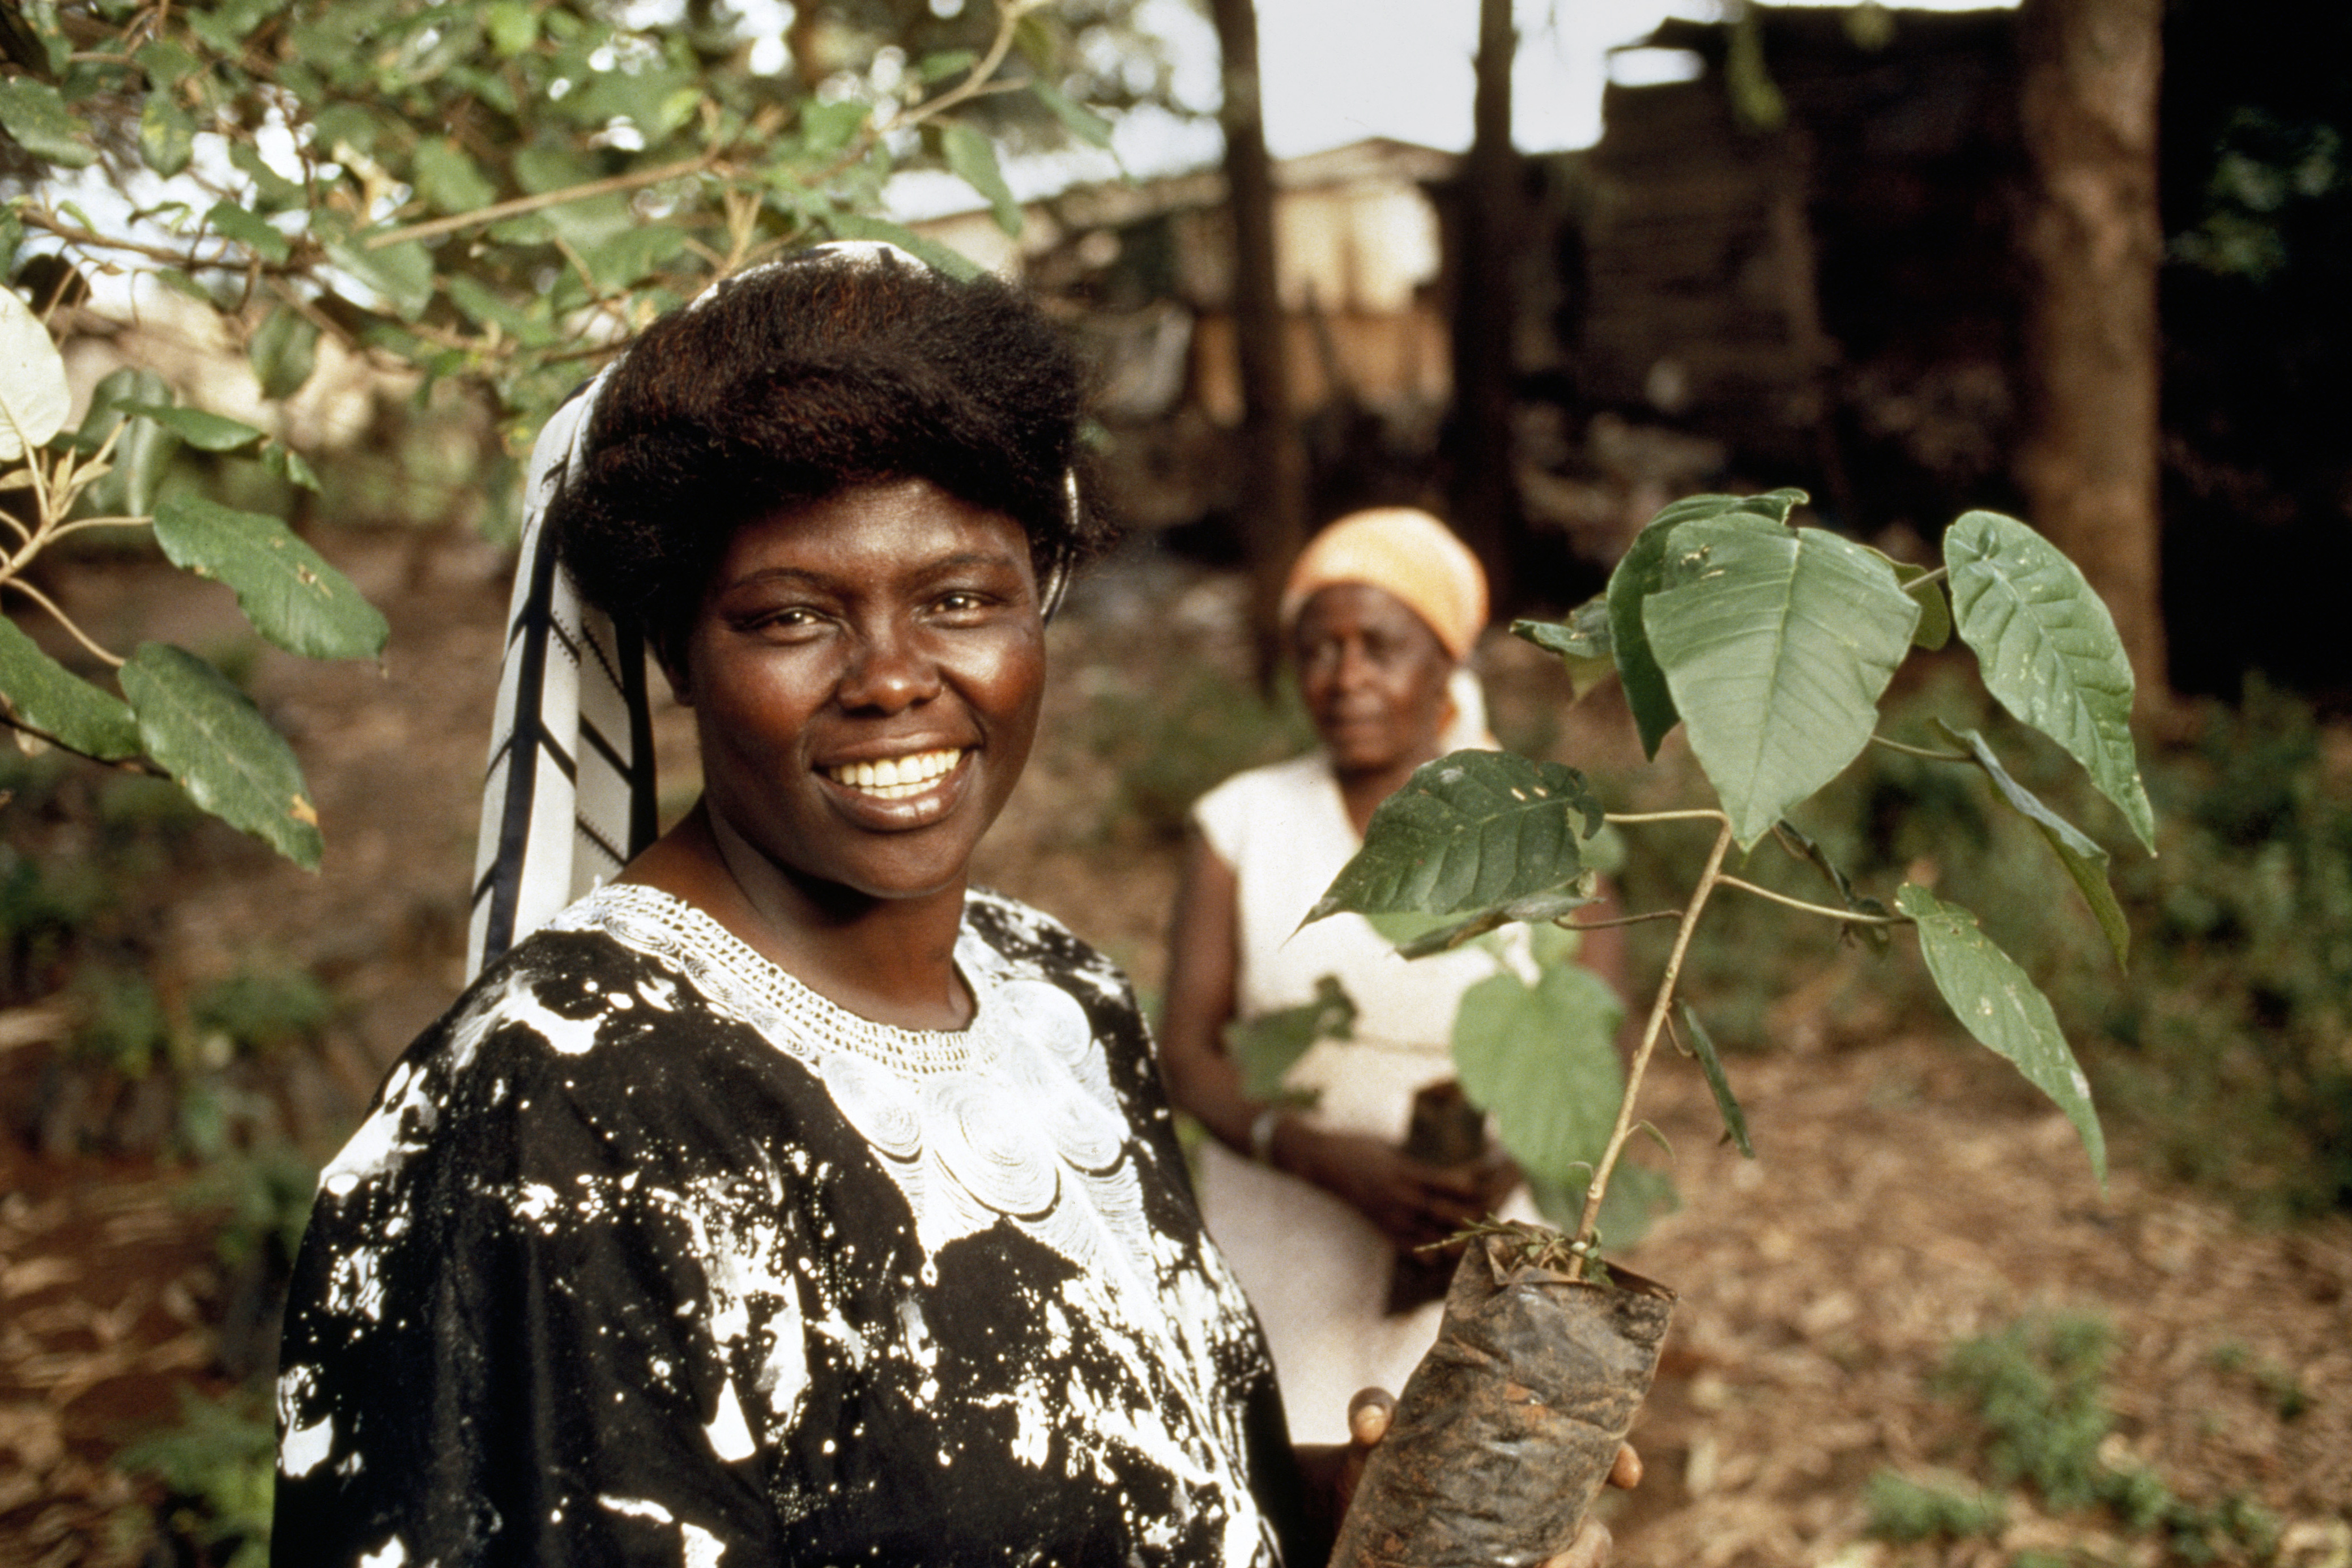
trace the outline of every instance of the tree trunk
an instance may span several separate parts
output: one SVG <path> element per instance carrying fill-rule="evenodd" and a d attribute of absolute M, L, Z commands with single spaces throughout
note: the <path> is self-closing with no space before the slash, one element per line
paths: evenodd
<path fill-rule="evenodd" d="M 1242 520 L 1253 584 L 1252 616 L 1262 681 L 1270 683 L 1281 658 L 1276 612 L 1284 575 L 1306 542 L 1307 531 L 1307 463 L 1303 442 L 1290 406 L 1286 336 L 1276 268 L 1273 180 L 1261 115 L 1255 0 L 1213 0 L 1212 7 L 1222 51 L 1223 101 L 1220 113 L 1234 239 L 1233 300 L 1243 403 L 1243 437 L 1248 471 Z"/>
<path fill-rule="evenodd" d="M 1520 170 L 1511 136 L 1511 73 L 1516 44 L 1510 0 L 1482 0 L 1474 105 L 1474 139 L 1465 167 L 1459 207 L 1460 254 L 1453 313 L 1454 411 L 1449 431 L 1451 522 L 1480 558 L 1489 576 L 1491 601 L 1498 611 L 1515 603 L 1509 557 L 1519 518 L 1512 439 L 1513 374 L 1512 344 L 1516 300 L 1513 259 L 1519 235 Z"/>
<path fill-rule="evenodd" d="M 2157 113 L 2162 0 L 2025 0 L 2020 16 L 2024 140 L 2037 184 L 2023 241 L 2035 282 L 2028 321 L 2029 429 L 2017 469 L 2032 522 L 2078 563 L 2111 610 L 2134 668 L 2141 711 L 2162 705 L 2168 689 L 2159 595 L 2158 440 L 2157 286 L 2163 245 L 2157 203 Z"/>

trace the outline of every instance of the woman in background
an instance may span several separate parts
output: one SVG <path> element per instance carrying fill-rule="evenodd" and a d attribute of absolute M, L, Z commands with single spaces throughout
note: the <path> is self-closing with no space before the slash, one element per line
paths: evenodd
<path fill-rule="evenodd" d="M 1453 1078 L 1449 1041 L 1460 996 L 1506 962 L 1477 944 L 1409 963 L 1361 916 L 1346 913 L 1300 927 L 1306 912 L 1357 849 L 1373 810 L 1426 762 L 1465 746 L 1491 748 L 1476 682 L 1463 664 L 1486 621 L 1486 583 L 1475 557 L 1442 522 L 1423 511 L 1386 508 L 1343 517 L 1312 540 L 1291 573 L 1279 608 L 1303 699 L 1323 745 L 1315 753 L 1236 775 L 1195 805 L 1174 913 L 1162 1050 L 1172 1100 L 1215 1136 L 1200 1152 L 1198 1181 L 1204 1220 L 1258 1310 L 1300 1441 L 1344 1440 L 1338 1415 L 1351 1392 L 1369 1384 L 1398 1389 L 1433 1338 L 1441 1309 L 1433 1300 L 1395 1314 L 1387 1310 L 1400 1252 L 1437 1241 L 1499 1208 L 1518 1178 L 1499 1158 L 1439 1167 L 1402 1152 L 1416 1093 Z M 1226 1025 L 1312 1001 L 1322 976 L 1336 976 L 1359 1009 L 1350 1039 L 1319 1041 L 1285 1075 L 1285 1090 L 1313 1096 L 1311 1108 L 1249 1100 L 1223 1038 Z M 1614 931 L 1588 936 L 1582 960 L 1613 979 Z M 1510 961 L 1530 980 L 1521 932 Z"/>

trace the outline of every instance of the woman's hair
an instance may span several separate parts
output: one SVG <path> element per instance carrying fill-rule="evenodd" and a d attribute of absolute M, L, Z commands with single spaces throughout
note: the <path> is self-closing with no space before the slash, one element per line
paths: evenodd
<path fill-rule="evenodd" d="M 584 599 L 619 618 L 635 617 L 662 639 L 683 628 L 731 534 L 746 521 L 866 482 L 922 478 L 969 503 L 1009 515 L 1025 530 L 1041 580 L 1092 552 L 1103 530 L 1078 503 L 1072 476 L 1081 408 L 1078 362 L 1058 331 L 1026 297 L 988 275 L 958 281 L 883 247 L 815 249 L 735 279 L 650 325 L 605 382 L 584 445 L 548 516 L 559 556 Z"/>

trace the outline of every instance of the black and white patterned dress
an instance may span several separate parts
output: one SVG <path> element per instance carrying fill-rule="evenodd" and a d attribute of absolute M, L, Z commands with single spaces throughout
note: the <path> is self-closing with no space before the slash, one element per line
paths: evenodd
<path fill-rule="evenodd" d="M 280 1373 L 277 1563 L 388 1568 L 488 1563 L 862 1564 L 1042 1563 L 1273 1565 L 1297 1540 L 1297 1479 L 1263 1341 L 1244 1297 L 1202 1231 L 1145 1028 L 1119 973 L 1047 919 L 1007 899 L 972 894 L 955 955 L 978 1005 L 967 1031 L 927 1034 L 873 1025 L 816 996 L 686 904 L 642 887 L 612 886 L 584 900 L 499 962 L 394 1068 L 368 1120 L 327 1170 L 296 1272 Z"/>

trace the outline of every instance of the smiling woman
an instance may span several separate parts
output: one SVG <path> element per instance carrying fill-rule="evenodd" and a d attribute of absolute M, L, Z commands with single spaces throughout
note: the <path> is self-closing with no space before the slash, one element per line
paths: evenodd
<path fill-rule="evenodd" d="M 517 940 L 396 1065 L 364 1126 L 328 1169 L 298 1269 L 284 1345 L 276 1560 L 281 1563 L 952 1562 L 1316 1562 L 1322 1553 L 1264 1348 L 1242 1293 L 1201 1230 L 1147 1034 L 1123 976 L 1035 910 L 966 888 L 967 858 L 1019 777 L 1038 719 L 1046 599 L 1093 535 L 1071 473 L 1078 405 L 1071 357 L 1034 310 L 995 282 L 953 283 L 879 247 L 835 247 L 748 275 L 651 329 L 542 445 L 545 516 L 564 574 L 527 546 L 492 791 L 488 889 L 576 837 L 593 889 L 551 916 L 527 887 L 503 896 Z M 628 692 L 632 626 L 697 719 L 706 795 L 684 821 L 616 866 L 596 860 L 608 810 L 587 764 L 650 788 L 584 716 L 564 768 L 537 762 L 564 702 Z"/>
<path fill-rule="evenodd" d="M 950 282 L 894 250 L 834 247 L 748 274 L 652 327 L 540 440 L 512 631 L 486 814 L 479 979 L 398 1061 L 360 1131 L 328 1168 L 295 1272 L 283 1350 L 275 1561 L 282 1565 L 666 1563 L 704 1568 L 801 1563 L 1313 1565 L 1328 1554 L 1343 1455 L 1294 1450 L 1258 1323 L 1201 1223 L 1150 1039 L 1124 976 L 1046 917 L 966 885 L 969 856 L 1013 789 L 1038 724 L 1046 610 L 1093 533 L 1072 468 L 1078 410 L 1073 359 L 1035 310 L 995 281 Z M 696 717 L 706 793 L 677 827 L 653 840 L 641 747 L 646 648 Z"/>

